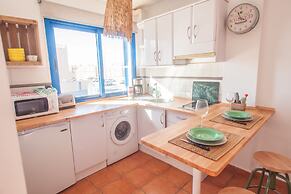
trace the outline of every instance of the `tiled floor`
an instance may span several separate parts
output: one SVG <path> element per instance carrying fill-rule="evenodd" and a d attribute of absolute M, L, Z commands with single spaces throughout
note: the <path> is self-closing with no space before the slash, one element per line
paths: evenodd
<path fill-rule="evenodd" d="M 62 192 L 64 194 L 191 194 L 192 190 L 192 177 L 189 175 L 173 167 L 142 152 L 138 152 L 90 176 L 84 179 Z M 248 173 L 232 166 L 228 166 L 218 177 L 207 177 L 202 183 L 202 194 L 216 194 L 221 189 L 227 186 L 234 186 L 243 187 L 249 175 Z M 287 194 L 286 186 L 279 182 L 278 187 L 282 194 Z"/>

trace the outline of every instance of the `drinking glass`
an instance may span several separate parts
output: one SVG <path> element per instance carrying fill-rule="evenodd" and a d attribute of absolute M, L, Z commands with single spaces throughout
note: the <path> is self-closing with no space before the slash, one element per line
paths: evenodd
<path fill-rule="evenodd" d="M 234 93 L 227 93 L 226 97 L 226 101 L 230 104 L 230 110 L 231 108 L 231 103 L 235 102 L 234 101 Z"/>
<path fill-rule="evenodd" d="M 209 111 L 208 101 L 204 99 L 199 99 L 201 100 L 197 100 L 195 111 L 200 117 L 200 127 L 202 127 L 202 124 L 203 120 L 207 115 Z"/>

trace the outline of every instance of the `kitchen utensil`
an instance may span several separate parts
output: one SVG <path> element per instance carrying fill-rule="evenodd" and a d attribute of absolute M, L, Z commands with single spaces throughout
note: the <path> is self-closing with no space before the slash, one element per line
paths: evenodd
<path fill-rule="evenodd" d="M 211 142 L 210 142 L 198 140 L 194 138 L 187 134 L 186 135 L 187 139 L 192 142 L 203 145 L 210 146 L 217 146 L 225 144 L 227 142 L 227 138 L 225 137 L 223 137 L 225 138 L 219 141 Z"/>
<path fill-rule="evenodd" d="M 210 147 L 208 146 L 203 145 L 196 143 L 193 142 L 186 139 L 179 139 L 184 142 L 195 146 L 207 151 L 210 151 Z"/>
<path fill-rule="evenodd" d="M 205 141 L 219 141 L 223 139 L 224 138 L 224 134 L 221 132 L 215 129 L 211 128 L 193 128 L 189 130 L 188 134 L 192 137 L 198 140 Z"/>
<path fill-rule="evenodd" d="M 237 91 L 235 94 L 235 98 L 234 96 L 235 100 L 234 103 L 240 103 L 240 99 L 239 94 Z"/>

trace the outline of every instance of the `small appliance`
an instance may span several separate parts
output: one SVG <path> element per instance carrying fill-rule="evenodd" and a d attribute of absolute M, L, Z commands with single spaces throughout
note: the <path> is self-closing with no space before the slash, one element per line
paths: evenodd
<path fill-rule="evenodd" d="M 62 109 L 72 108 L 76 106 L 75 97 L 73 95 L 69 94 L 61 94 L 63 95 L 59 95 L 58 100 L 59 105 L 59 109 L 63 110 Z"/>
<path fill-rule="evenodd" d="M 138 96 L 143 95 L 143 84 L 142 79 L 136 78 L 138 79 L 134 79 L 133 82 L 133 88 L 134 96 Z"/>
<path fill-rule="evenodd" d="M 15 116 L 16 120 L 24 119 L 51 114 L 60 112 L 59 111 L 58 100 L 57 90 L 51 87 L 47 88 L 44 86 L 39 86 L 35 87 L 15 88 L 11 88 L 12 98 L 13 104 L 15 112 Z"/>

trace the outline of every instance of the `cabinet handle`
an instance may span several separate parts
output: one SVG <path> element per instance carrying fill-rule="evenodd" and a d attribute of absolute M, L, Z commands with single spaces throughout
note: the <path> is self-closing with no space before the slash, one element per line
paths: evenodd
<path fill-rule="evenodd" d="M 159 49 L 158 54 L 158 60 L 161 61 L 161 51 Z"/>
<path fill-rule="evenodd" d="M 157 53 L 158 52 L 154 51 L 154 61 L 157 62 Z"/>
<path fill-rule="evenodd" d="M 190 25 L 187 29 L 187 36 L 190 41 L 191 39 L 191 29 Z"/>
<path fill-rule="evenodd" d="M 193 35 L 194 39 L 196 39 L 198 35 L 199 30 L 198 25 L 194 25 L 193 30 Z"/>
<path fill-rule="evenodd" d="M 163 119 L 163 114 L 164 116 L 163 112 L 160 116 L 160 123 L 163 125 L 164 124 Z"/>
<path fill-rule="evenodd" d="M 68 130 L 69 129 L 64 129 L 60 130 L 60 132 L 64 132 Z"/>
<path fill-rule="evenodd" d="M 182 117 L 178 116 L 176 116 L 177 119 L 182 120 L 186 120 L 187 118 Z"/>

